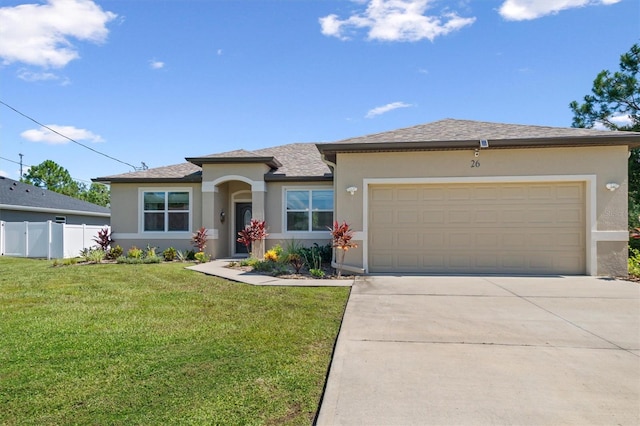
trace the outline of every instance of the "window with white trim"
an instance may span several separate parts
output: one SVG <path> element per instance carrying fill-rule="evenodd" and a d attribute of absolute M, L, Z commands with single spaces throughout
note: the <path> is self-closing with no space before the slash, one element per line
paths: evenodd
<path fill-rule="evenodd" d="M 332 226 L 333 220 L 333 205 L 334 191 L 329 189 L 315 190 L 306 190 L 296 189 L 294 190 L 286 190 L 286 230 L 290 232 L 301 231 L 327 231 Z"/>
<path fill-rule="evenodd" d="M 142 195 L 143 211 L 142 226 L 143 232 L 181 232 L 190 231 L 190 192 L 186 191 L 170 191 L 154 190 L 152 191 L 144 191 Z"/>

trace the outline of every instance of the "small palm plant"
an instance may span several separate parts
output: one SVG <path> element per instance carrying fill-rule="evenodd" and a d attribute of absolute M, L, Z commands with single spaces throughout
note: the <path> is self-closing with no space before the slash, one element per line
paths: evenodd
<path fill-rule="evenodd" d="M 357 248 L 357 244 L 352 241 L 354 232 L 344 220 L 342 224 L 340 224 L 335 220 L 333 226 L 329 228 L 332 236 L 332 247 L 340 250 L 338 258 L 338 273 L 337 277 L 340 278 L 341 276 L 345 256 L 347 251 L 352 248 Z"/>

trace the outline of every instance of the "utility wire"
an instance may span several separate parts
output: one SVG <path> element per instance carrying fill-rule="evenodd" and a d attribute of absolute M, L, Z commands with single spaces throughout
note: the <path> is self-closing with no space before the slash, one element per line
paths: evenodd
<path fill-rule="evenodd" d="M 0 160 L 3 160 L 20 165 L 21 163 L 17 161 L 13 160 L 0 156 Z M 72 177 L 73 180 L 79 182 L 88 183 L 92 183 L 92 182 L 80 179 L 77 179 Z M 31 165 L 27 165 L 23 164 L 23 165 L 31 168 L 36 166 Z"/>
<path fill-rule="evenodd" d="M 51 128 L 43 124 L 1 100 L 0 99 L 0 104 L 1 104 L 12 110 L 22 116 L 44 128 L 68 140 L 89 150 L 110 159 L 126 165 L 136 170 L 136 166 L 101 152 L 77 141 Z"/>

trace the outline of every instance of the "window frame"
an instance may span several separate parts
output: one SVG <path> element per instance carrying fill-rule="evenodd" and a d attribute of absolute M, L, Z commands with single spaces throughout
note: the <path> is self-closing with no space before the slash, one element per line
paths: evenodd
<path fill-rule="evenodd" d="M 142 187 L 138 189 L 138 229 L 140 234 L 151 235 L 149 234 L 174 235 L 191 235 L 192 231 L 193 211 L 193 191 L 191 187 Z M 145 210 L 145 204 L 144 195 L 151 192 L 164 193 L 164 210 Z M 164 230 L 145 230 L 145 213 L 149 212 L 164 213 Z M 168 193 L 188 193 L 188 210 L 170 210 L 168 205 L 169 201 Z M 169 230 L 169 213 L 187 213 L 187 219 L 188 223 L 187 230 Z"/>
<path fill-rule="evenodd" d="M 313 230 L 313 212 L 331 212 L 333 224 L 335 209 L 335 191 L 333 186 L 306 186 L 304 187 L 283 187 L 283 191 L 282 206 L 283 210 L 282 219 L 282 229 L 284 234 L 318 234 L 330 231 L 327 229 L 317 230 Z M 290 210 L 287 208 L 288 202 L 288 193 L 291 192 L 301 192 L 299 191 L 308 192 L 309 204 L 306 210 L 297 210 L 299 209 Z M 307 225 L 307 230 L 288 230 L 288 212 L 308 212 Z M 333 196 L 331 209 L 313 209 L 313 191 L 331 191 Z"/>

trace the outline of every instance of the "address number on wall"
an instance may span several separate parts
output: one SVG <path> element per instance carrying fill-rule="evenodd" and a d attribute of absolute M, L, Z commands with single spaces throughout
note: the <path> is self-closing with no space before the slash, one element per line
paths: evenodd
<path fill-rule="evenodd" d="M 469 167 L 474 168 L 479 168 L 480 166 L 480 162 L 477 160 L 471 160 L 471 166 Z"/>

